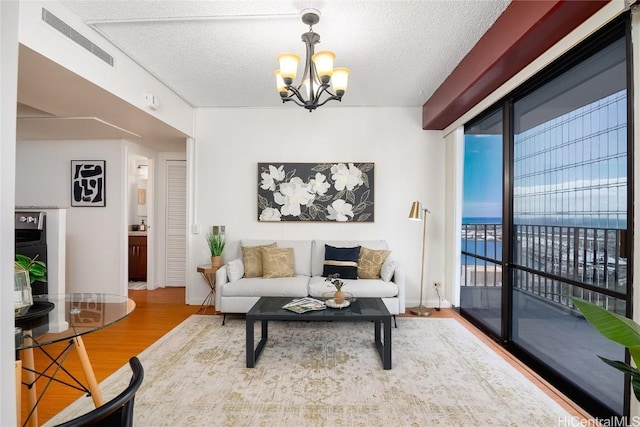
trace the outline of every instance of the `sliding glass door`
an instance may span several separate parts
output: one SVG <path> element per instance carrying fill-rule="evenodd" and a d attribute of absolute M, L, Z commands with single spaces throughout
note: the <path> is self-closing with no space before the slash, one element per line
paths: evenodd
<path fill-rule="evenodd" d="M 575 309 L 569 297 L 578 297 L 597 303 L 618 314 L 626 315 L 627 279 L 627 258 L 623 250 L 627 227 L 627 103 L 625 38 L 620 38 L 596 54 L 514 103 L 513 244 L 513 293 L 512 342 L 551 366 L 560 374 L 619 413 L 623 412 L 624 375 L 598 360 L 594 353 L 615 360 L 624 360 L 624 348 L 603 338 L 589 326 Z"/>
<path fill-rule="evenodd" d="M 502 241 L 503 129 L 503 109 L 499 108 L 493 112 L 465 129 L 465 147 L 463 193 L 463 212 L 462 239 L 460 309 L 473 317 L 494 336 L 502 336 L 502 292 L 503 286 Z"/>
<path fill-rule="evenodd" d="M 605 339 L 589 325 L 572 303 L 571 297 L 586 299 L 622 316 L 631 316 L 631 284 L 628 279 L 632 245 L 630 179 L 632 147 L 628 93 L 628 21 L 621 19 L 556 63 L 465 127 L 465 151 L 462 236 L 461 313 L 499 340 L 563 391 L 596 416 L 628 415 L 628 389 L 624 375 L 602 362 L 597 356 L 625 361 L 625 348 Z"/>

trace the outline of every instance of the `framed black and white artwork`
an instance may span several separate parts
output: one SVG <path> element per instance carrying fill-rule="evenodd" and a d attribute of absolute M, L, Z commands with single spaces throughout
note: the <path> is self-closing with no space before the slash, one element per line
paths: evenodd
<path fill-rule="evenodd" d="M 331 222 L 374 222 L 374 163 L 331 162 L 333 163 L 258 163 L 258 221 L 263 222 L 288 221 Z"/>
<path fill-rule="evenodd" d="M 71 206 L 76 207 L 102 207 L 106 206 L 106 161 L 102 160 L 71 160 Z"/>

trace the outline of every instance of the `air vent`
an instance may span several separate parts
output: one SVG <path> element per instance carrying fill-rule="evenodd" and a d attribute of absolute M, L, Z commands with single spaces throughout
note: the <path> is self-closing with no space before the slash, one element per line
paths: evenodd
<path fill-rule="evenodd" d="M 42 20 L 79 45 L 106 63 L 113 67 L 114 61 L 113 57 L 85 37 L 79 33 L 66 23 L 54 15 L 46 9 L 42 7 Z"/>

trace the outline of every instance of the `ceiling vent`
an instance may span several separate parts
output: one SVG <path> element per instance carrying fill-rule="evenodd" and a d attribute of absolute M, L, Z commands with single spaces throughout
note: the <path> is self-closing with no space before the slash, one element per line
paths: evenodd
<path fill-rule="evenodd" d="M 46 9 L 42 7 L 42 20 L 61 33 L 106 63 L 113 67 L 114 61 L 113 57 L 85 37 L 79 33 L 66 23 L 54 15 Z"/>

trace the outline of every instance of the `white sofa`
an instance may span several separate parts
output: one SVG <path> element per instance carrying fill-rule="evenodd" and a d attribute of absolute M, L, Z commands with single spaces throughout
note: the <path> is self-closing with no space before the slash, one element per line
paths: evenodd
<path fill-rule="evenodd" d="M 362 246 L 373 250 L 389 249 L 385 240 L 365 241 L 285 240 L 242 240 L 238 242 L 230 242 L 226 245 L 224 256 L 227 263 L 216 272 L 216 283 L 215 306 L 217 311 L 225 315 L 229 313 L 247 313 L 260 297 L 267 296 L 297 297 L 310 296 L 320 298 L 324 293 L 334 291 L 333 285 L 322 277 L 325 251 L 325 244 L 336 247 L 345 247 Z M 242 259 L 241 247 L 266 245 L 275 242 L 279 248 L 294 248 L 295 277 L 279 278 L 267 278 L 259 277 L 251 278 L 243 277 L 233 281 L 229 281 L 229 262 Z M 343 290 L 357 297 L 381 297 L 392 315 L 405 313 L 405 281 L 404 274 L 393 259 L 393 252 L 386 262 L 394 268 L 391 282 L 380 279 L 342 279 L 345 283 Z"/>

